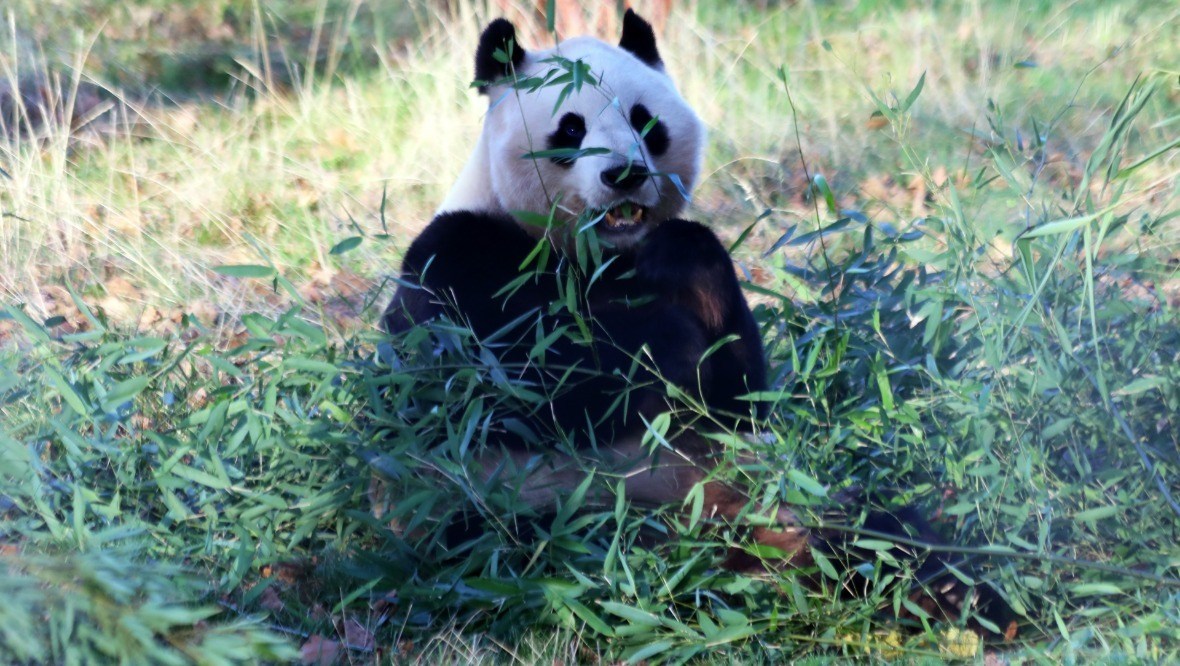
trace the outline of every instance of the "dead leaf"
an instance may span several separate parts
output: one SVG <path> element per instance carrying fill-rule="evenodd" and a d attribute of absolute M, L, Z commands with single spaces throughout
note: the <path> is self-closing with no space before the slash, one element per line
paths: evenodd
<path fill-rule="evenodd" d="M 754 265 L 750 267 L 750 274 L 751 282 L 760 286 L 765 286 L 769 285 L 772 279 L 771 273 L 763 267 L 759 265 Z"/>
<path fill-rule="evenodd" d="M 359 294 L 367 293 L 371 286 L 371 282 L 366 279 L 347 269 L 341 269 L 334 274 L 329 283 L 339 296 L 346 299 L 350 299 Z"/>
<path fill-rule="evenodd" d="M 911 196 L 888 176 L 873 175 L 864 179 L 860 184 L 861 193 L 865 198 L 882 202 L 893 208 L 899 208 L 910 200 Z"/>
<path fill-rule="evenodd" d="M 938 166 L 931 172 L 931 179 L 934 184 L 941 188 L 947 184 L 949 177 L 947 169 L 943 166 Z"/>
<path fill-rule="evenodd" d="M 300 650 L 300 660 L 302 664 L 321 666 L 329 666 L 338 662 L 345 651 L 341 643 L 318 635 L 312 635 L 303 645 Z"/>
<path fill-rule="evenodd" d="M 261 607 L 276 613 L 280 612 L 286 607 L 273 585 L 262 591 L 259 603 Z"/>
<path fill-rule="evenodd" d="M 88 330 L 90 326 L 89 320 L 82 314 L 75 304 L 71 295 L 65 288 L 57 285 L 47 285 L 42 288 L 41 294 L 44 312 L 50 316 L 60 316 L 66 320 L 55 329 L 55 333 L 68 334 Z"/>
<path fill-rule="evenodd" d="M 371 603 L 371 608 L 378 613 L 394 608 L 398 605 L 398 591 L 395 589 L 385 593 Z"/>
<path fill-rule="evenodd" d="M 342 621 L 338 623 L 337 629 L 344 639 L 346 645 L 353 649 L 372 650 L 375 644 L 375 639 L 373 634 L 353 616 L 350 615 L 345 617 Z"/>
<path fill-rule="evenodd" d="M 994 650 L 985 650 L 984 657 L 984 662 L 985 666 L 1006 666 L 1011 662 L 1001 653 Z"/>
<path fill-rule="evenodd" d="M 926 215 L 926 201 L 928 194 L 925 179 L 919 176 L 915 176 L 911 181 L 908 188 L 912 193 L 912 197 L 911 215 L 914 217 L 922 217 Z"/>
<path fill-rule="evenodd" d="M 285 586 L 295 586 L 305 584 L 313 579 L 317 562 L 313 557 L 309 559 L 297 559 L 277 562 L 275 575 Z"/>
<path fill-rule="evenodd" d="M 211 326 L 215 324 L 219 315 L 219 309 L 211 301 L 204 299 L 199 299 L 191 303 L 187 309 L 188 313 L 193 316 L 205 326 Z"/>
<path fill-rule="evenodd" d="M 103 296 L 96 304 L 98 308 L 102 310 L 111 321 L 118 323 L 130 320 L 132 315 L 132 308 L 126 300 L 117 297 L 109 296 Z"/>
<path fill-rule="evenodd" d="M 187 400 L 189 408 L 195 411 L 204 407 L 208 401 L 208 393 L 205 388 L 200 387 L 190 395 Z"/>
<path fill-rule="evenodd" d="M 154 330 L 158 330 L 156 325 L 162 322 L 163 318 L 158 309 L 154 306 L 148 305 L 140 315 L 137 328 L 141 331 Z"/>

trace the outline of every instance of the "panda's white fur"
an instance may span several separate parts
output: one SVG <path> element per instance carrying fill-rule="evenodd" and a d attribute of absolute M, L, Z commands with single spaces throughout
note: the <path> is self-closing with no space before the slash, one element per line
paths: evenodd
<path fill-rule="evenodd" d="M 550 60 L 555 57 L 587 63 L 597 83 L 573 92 L 555 109 L 563 86 L 546 86 L 531 90 L 514 87 L 511 75 L 485 88 L 490 103 L 476 148 L 438 213 L 464 210 L 498 213 L 528 212 L 546 215 L 557 202 L 557 220 L 569 223 L 587 210 L 602 211 L 627 201 L 644 208 L 644 222 L 615 237 L 624 245 L 641 237 L 654 225 L 679 215 L 698 178 L 705 139 L 705 127 L 682 97 L 660 62 L 648 64 L 629 51 L 591 37 L 577 37 L 546 51 L 526 51 L 515 71 L 515 80 L 544 76 L 561 66 Z M 545 158 L 525 158 L 526 154 L 546 149 L 546 138 L 556 131 L 561 117 L 573 112 L 584 118 L 586 133 L 581 148 L 607 148 L 610 154 L 580 156 L 571 166 L 563 167 Z M 667 132 L 667 149 L 660 155 L 653 155 L 629 119 L 630 110 L 637 104 L 643 104 Z M 634 190 L 622 193 L 604 183 L 603 170 L 626 165 L 630 162 L 655 174 Z"/>

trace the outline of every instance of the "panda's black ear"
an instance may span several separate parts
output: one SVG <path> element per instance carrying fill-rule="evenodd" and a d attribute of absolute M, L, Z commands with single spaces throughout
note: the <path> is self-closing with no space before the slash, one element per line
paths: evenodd
<path fill-rule="evenodd" d="M 628 7 L 623 19 L 622 35 L 619 44 L 621 48 L 630 52 L 646 64 L 657 69 L 664 69 L 657 49 L 655 35 L 651 25 Z"/>
<path fill-rule="evenodd" d="M 506 19 L 500 18 L 490 22 L 481 35 L 475 57 L 475 77 L 480 93 L 486 93 L 489 85 L 509 75 L 511 70 L 519 67 L 525 58 L 525 51 L 516 40 L 516 32 L 513 24 Z M 497 51 L 507 58 L 503 61 L 496 57 Z"/>

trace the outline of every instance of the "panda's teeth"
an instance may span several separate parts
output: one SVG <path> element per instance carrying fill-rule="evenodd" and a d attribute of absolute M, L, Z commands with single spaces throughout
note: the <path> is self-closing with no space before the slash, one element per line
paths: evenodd
<path fill-rule="evenodd" d="M 636 226 L 641 223 L 644 215 L 644 208 L 631 205 L 622 205 L 608 209 L 603 212 L 603 222 L 607 228 L 614 230 L 626 227 Z"/>

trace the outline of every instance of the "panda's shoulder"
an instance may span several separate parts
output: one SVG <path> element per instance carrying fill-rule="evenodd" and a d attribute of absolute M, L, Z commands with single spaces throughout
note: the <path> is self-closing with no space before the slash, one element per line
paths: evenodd
<path fill-rule="evenodd" d="M 510 216 L 494 213 L 474 211 L 452 211 L 439 214 L 429 223 L 412 243 L 403 260 L 403 267 L 406 272 L 419 272 L 430 262 L 476 266 L 493 262 L 519 262 L 518 254 L 530 252 L 535 242 Z"/>
<path fill-rule="evenodd" d="M 645 259 L 658 261 L 675 263 L 690 258 L 707 261 L 720 261 L 728 263 L 728 252 L 714 232 L 707 226 L 699 222 L 681 219 L 673 219 L 664 222 L 656 227 L 648 237 L 644 247 Z"/>

